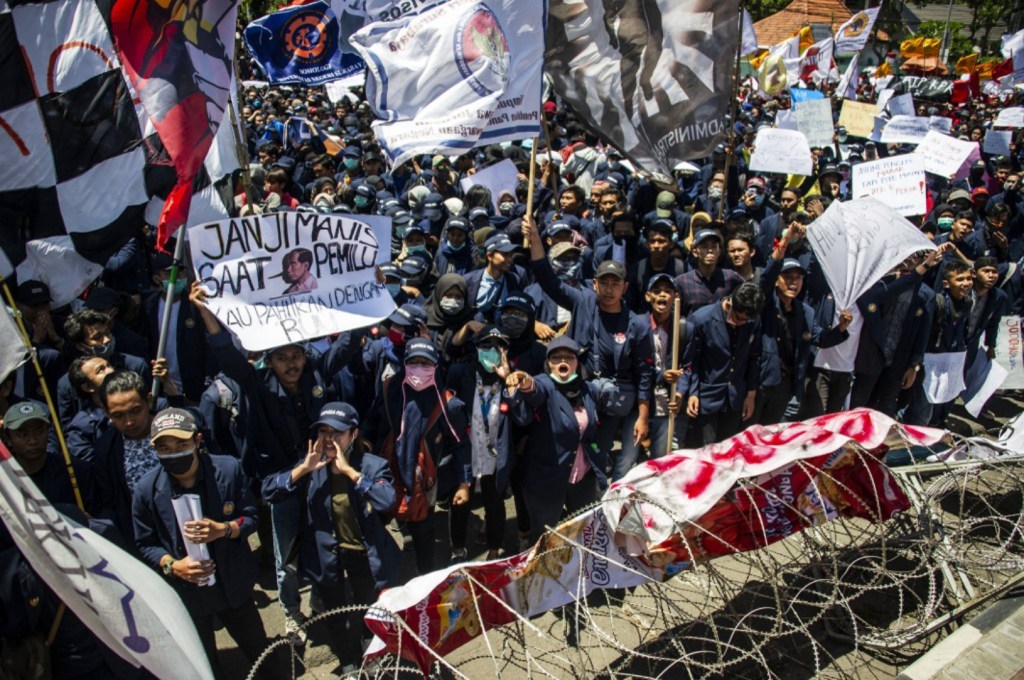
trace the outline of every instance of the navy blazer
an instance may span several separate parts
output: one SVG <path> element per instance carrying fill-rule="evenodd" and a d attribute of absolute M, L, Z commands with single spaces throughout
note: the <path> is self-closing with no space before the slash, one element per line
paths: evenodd
<path fill-rule="evenodd" d="M 200 482 L 188 493 L 196 493 L 202 500 L 203 516 L 213 521 L 235 523 L 239 529 L 239 537 L 234 539 L 222 538 L 207 544 L 211 559 L 216 565 L 216 587 L 222 588 L 229 606 L 235 609 L 251 598 L 259 571 L 257 560 L 248 543 L 248 536 L 256 531 L 258 523 L 256 503 L 239 462 L 231 457 L 200 454 Z M 159 466 L 144 475 L 137 485 L 132 505 L 132 516 L 136 544 L 142 559 L 156 569 L 160 568 L 160 559 L 167 553 L 178 559 L 188 554 L 172 505 L 173 490 L 169 473 Z M 200 616 L 216 613 L 212 606 L 219 598 L 211 598 L 205 589 L 172 576 L 170 582 L 191 614 Z"/>
<path fill-rule="evenodd" d="M 528 430 L 529 440 L 524 448 L 521 464 L 521 485 L 535 495 L 549 499 L 553 504 L 563 505 L 569 486 L 569 476 L 580 443 L 602 489 L 607 487 L 607 452 L 601 450 L 596 443 L 598 420 L 598 391 L 591 383 L 586 383 L 586 389 L 583 393 L 583 405 L 587 413 L 588 423 L 581 438 L 577 421 L 571 404 L 557 389 L 547 373 L 534 376 L 534 390 L 527 394 L 518 389 L 511 399 L 515 422 Z"/>
<path fill-rule="evenodd" d="M 467 434 L 464 438 L 468 455 L 464 457 L 458 482 L 467 483 L 472 481 L 472 448 L 469 432 L 471 427 L 476 395 L 476 370 L 477 362 L 454 365 L 447 376 L 446 393 L 450 395 L 448 402 L 449 412 L 461 411 L 461 418 L 467 425 Z M 497 464 L 495 475 L 495 484 L 499 494 L 503 493 L 507 485 L 514 463 L 514 458 L 510 453 L 512 444 L 509 423 L 513 401 L 503 387 L 497 394 L 501 404 L 505 404 L 506 408 L 500 410 L 498 430 L 496 434 Z"/>
<path fill-rule="evenodd" d="M 72 387 L 68 374 L 64 372 L 57 384 L 57 399 L 58 413 L 63 427 L 68 427 L 77 412 L 89 406 L 91 402 L 87 398 Z M 145 359 L 115 351 L 109 360 L 110 364 L 116 368 L 134 371 L 141 376 L 145 385 L 150 386 L 152 382 L 151 368 Z"/>
<path fill-rule="evenodd" d="M 514 292 L 522 292 L 527 284 L 527 275 L 524 269 L 518 265 L 514 265 L 503 277 L 505 287 L 504 296 Z M 476 308 L 476 302 L 480 287 L 482 278 L 485 272 L 484 267 L 467 272 L 464 276 L 467 288 L 466 302 Z M 486 314 L 480 313 L 488 323 L 494 323 L 501 305 L 500 300 Z"/>
<path fill-rule="evenodd" d="M 299 553 L 300 566 L 315 584 L 338 585 L 337 541 L 333 513 L 329 465 L 304 476 L 296 486 L 291 483 L 291 469 L 269 476 L 263 481 L 262 494 L 268 502 L 275 503 L 297 493 L 304 499 L 305 508 Z M 378 589 L 397 585 L 401 555 L 397 544 L 386 528 L 389 513 L 393 511 L 396 501 L 392 473 L 386 460 L 372 453 L 354 454 L 350 463 L 361 471 L 362 477 L 356 485 L 349 484 L 348 496 L 366 549 L 371 571 Z"/>
<path fill-rule="evenodd" d="M 761 320 L 754 319 L 736 329 L 736 346 L 731 345 L 725 313 L 720 302 L 701 307 L 689 316 L 689 332 L 680 363 L 684 371 L 680 379 L 684 383 L 679 391 L 688 397 L 697 396 L 700 400 L 700 414 L 714 414 L 727 408 L 740 412 L 747 392 L 756 388 L 759 372 Z"/>
<path fill-rule="evenodd" d="M 182 385 L 182 394 L 193 403 L 200 400 L 209 378 L 217 373 L 216 361 L 208 345 L 204 325 L 197 308 L 184 297 L 177 305 L 177 321 L 175 337 L 169 337 L 167 341 L 176 343 L 177 352 L 176 356 Z M 146 327 L 151 352 L 155 354 L 158 348 L 161 322 L 160 302 L 165 296 L 161 293 L 149 297 L 142 303 L 142 310 L 147 322 Z"/>
<path fill-rule="evenodd" d="M 914 269 L 896 278 L 886 277 L 876 283 L 856 301 L 864 320 L 859 342 L 874 342 L 879 349 L 885 346 L 887 336 L 893 329 L 884 322 L 884 307 L 909 288 L 916 287 L 915 296 L 908 308 L 903 323 L 901 335 L 895 352 L 900 358 L 899 362 L 894 358 L 890 365 L 899 365 L 922 362 L 928 339 L 934 305 L 934 295 L 928 287 L 922 283 L 922 278 Z M 861 360 L 855 367 L 856 372 L 877 375 L 886 367 L 873 360 L 868 366 Z M 869 355 L 858 349 L 858 358 Z M 917 331 L 923 322 L 924 330 L 923 334 Z"/>

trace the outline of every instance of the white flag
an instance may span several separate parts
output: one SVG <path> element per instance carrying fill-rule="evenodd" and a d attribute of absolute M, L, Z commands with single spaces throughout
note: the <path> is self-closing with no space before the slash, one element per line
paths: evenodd
<path fill-rule="evenodd" d="M 476 146 L 533 137 L 539 134 L 541 82 L 544 59 L 544 0 L 502 0 L 486 5 L 478 0 L 451 0 L 420 14 L 367 25 L 350 38 L 367 65 L 367 99 L 379 120 L 372 127 L 394 166 L 424 153 L 461 153 Z"/>
<path fill-rule="evenodd" d="M 840 27 L 835 34 L 835 52 L 840 53 L 860 52 L 866 44 L 880 10 L 880 6 L 858 12 Z"/>
<path fill-rule="evenodd" d="M 758 44 L 751 16 L 745 8 L 743 11 L 743 20 L 741 40 L 742 40 L 741 51 L 742 56 L 752 54 L 758 51 Z"/>
<path fill-rule="evenodd" d="M 22 336 L 8 310 L 5 307 L 5 313 L 0 313 L 0 383 L 14 371 L 29 359 L 29 351 L 25 344 Z"/>
<path fill-rule="evenodd" d="M 1004 34 L 1001 38 L 1001 44 L 1000 51 L 1004 59 L 1010 59 L 1016 53 L 1024 51 L 1024 29 L 1012 34 Z"/>
<path fill-rule="evenodd" d="M 159 677 L 187 680 L 197 678 L 212 680 L 213 674 L 192 620 L 179 597 L 168 583 L 151 568 L 92 531 L 70 523 L 53 508 L 5 447 L 0 444 L 0 516 L 18 548 L 42 579 L 85 625 L 109 648 L 131 664 L 144 667 Z"/>
<path fill-rule="evenodd" d="M 847 99 L 856 100 L 857 96 L 859 61 L 860 54 L 856 53 L 852 59 L 844 73 L 835 91 L 842 94 L 843 98 Z"/>

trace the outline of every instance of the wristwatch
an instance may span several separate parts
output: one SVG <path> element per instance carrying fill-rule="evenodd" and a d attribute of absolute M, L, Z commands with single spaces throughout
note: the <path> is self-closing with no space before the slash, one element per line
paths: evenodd
<path fill-rule="evenodd" d="M 167 560 L 161 564 L 161 569 L 164 576 L 169 577 L 173 574 L 173 564 L 175 560 L 172 558 Z"/>

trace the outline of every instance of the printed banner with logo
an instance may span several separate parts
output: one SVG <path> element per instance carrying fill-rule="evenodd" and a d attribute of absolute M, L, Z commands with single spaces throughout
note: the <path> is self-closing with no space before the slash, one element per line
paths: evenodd
<path fill-rule="evenodd" d="M 542 84 L 545 0 L 502 0 L 488 4 L 475 0 L 452 0 L 413 16 L 368 25 L 350 38 L 367 64 L 367 99 L 379 120 L 371 125 L 394 166 L 420 154 L 435 153 L 458 154 L 477 146 L 534 137 L 540 133 L 540 100 Z"/>
<path fill-rule="evenodd" d="M 1000 386 L 1001 389 L 1024 389 L 1024 346 L 1022 346 L 1021 317 L 1010 315 L 1000 319 L 995 348 L 995 362 L 1005 369 L 1007 376 Z"/>
<path fill-rule="evenodd" d="M 71 522 L 59 514 L 4 446 L 0 443 L 0 518 L 18 549 L 39 576 L 98 639 L 121 658 L 136 667 L 142 666 L 158 677 L 175 680 L 210 679 L 214 677 L 196 629 L 180 598 L 167 581 L 152 568 L 92 531 Z"/>
<path fill-rule="evenodd" d="M 869 38 L 874 24 L 880 11 L 880 6 L 858 12 L 840 27 L 835 34 L 835 52 L 840 53 L 859 53 L 866 44 Z"/>
<path fill-rule="evenodd" d="M 555 92 L 600 136 L 609 140 L 640 168 L 671 176 L 671 169 L 680 161 L 707 156 L 726 134 L 738 33 L 739 2 L 733 0 L 709 3 L 690 0 L 651 2 L 628 0 L 612 3 L 597 0 L 550 0 L 545 70 L 553 80 Z"/>
<path fill-rule="evenodd" d="M 247 351 L 260 351 L 370 325 L 388 316 L 396 308 L 385 287 L 376 281 L 376 267 L 390 260 L 391 218 L 371 216 L 326 215 L 312 212 L 284 212 L 218 221 L 189 228 L 189 243 L 196 275 L 207 293 L 210 310 L 239 340 Z"/>
<path fill-rule="evenodd" d="M 270 82 L 274 84 L 297 83 L 314 86 L 341 79 L 362 71 L 364 64 L 357 54 L 344 52 L 340 18 L 327 0 L 317 0 L 308 4 L 285 8 L 256 20 L 245 28 L 244 37 L 248 50 Z M 360 16 L 357 25 L 363 25 Z"/>
<path fill-rule="evenodd" d="M 682 450 L 637 466 L 606 492 L 601 506 L 563 522 L 543 536 L 531 550 L 502 560 L 453 566 L 414 578 L 403 586 L 385 590 L 364 620 L 376 637 L 365 652 L 369 658 L 388 652 L 416 662 L 425 674 L 437 655 L 445 656 L 494 627 L 531 617 L 583 598 L 594 589 L 621 588 L 668 580 L 700 559 L 758 549 L 837 516 L 881 520 L 909 507 L 909 500 L 883 462 L 854 445 L 873 451 L 884 444 L 900 450 L 911 444 L 928 445 L 939 442 L 945 431 L 899 426 L 892 419 L 873 411 L 861 409 L 780 426 L 754 426 L 723 442 L 695 450 Z"/>

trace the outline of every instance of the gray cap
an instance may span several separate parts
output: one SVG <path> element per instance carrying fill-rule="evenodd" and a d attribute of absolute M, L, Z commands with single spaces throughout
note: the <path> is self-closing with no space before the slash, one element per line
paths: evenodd
<path fill-rule="evenodd" d="M 29 421 L 36 420 L 42 420 L 49 424 L 50 420 L 49 413 L 45 405 L 35 401 L 26 401 L 11 406 L 4 415 L 4 427 L 8 430 L 17 430 Z"/>

